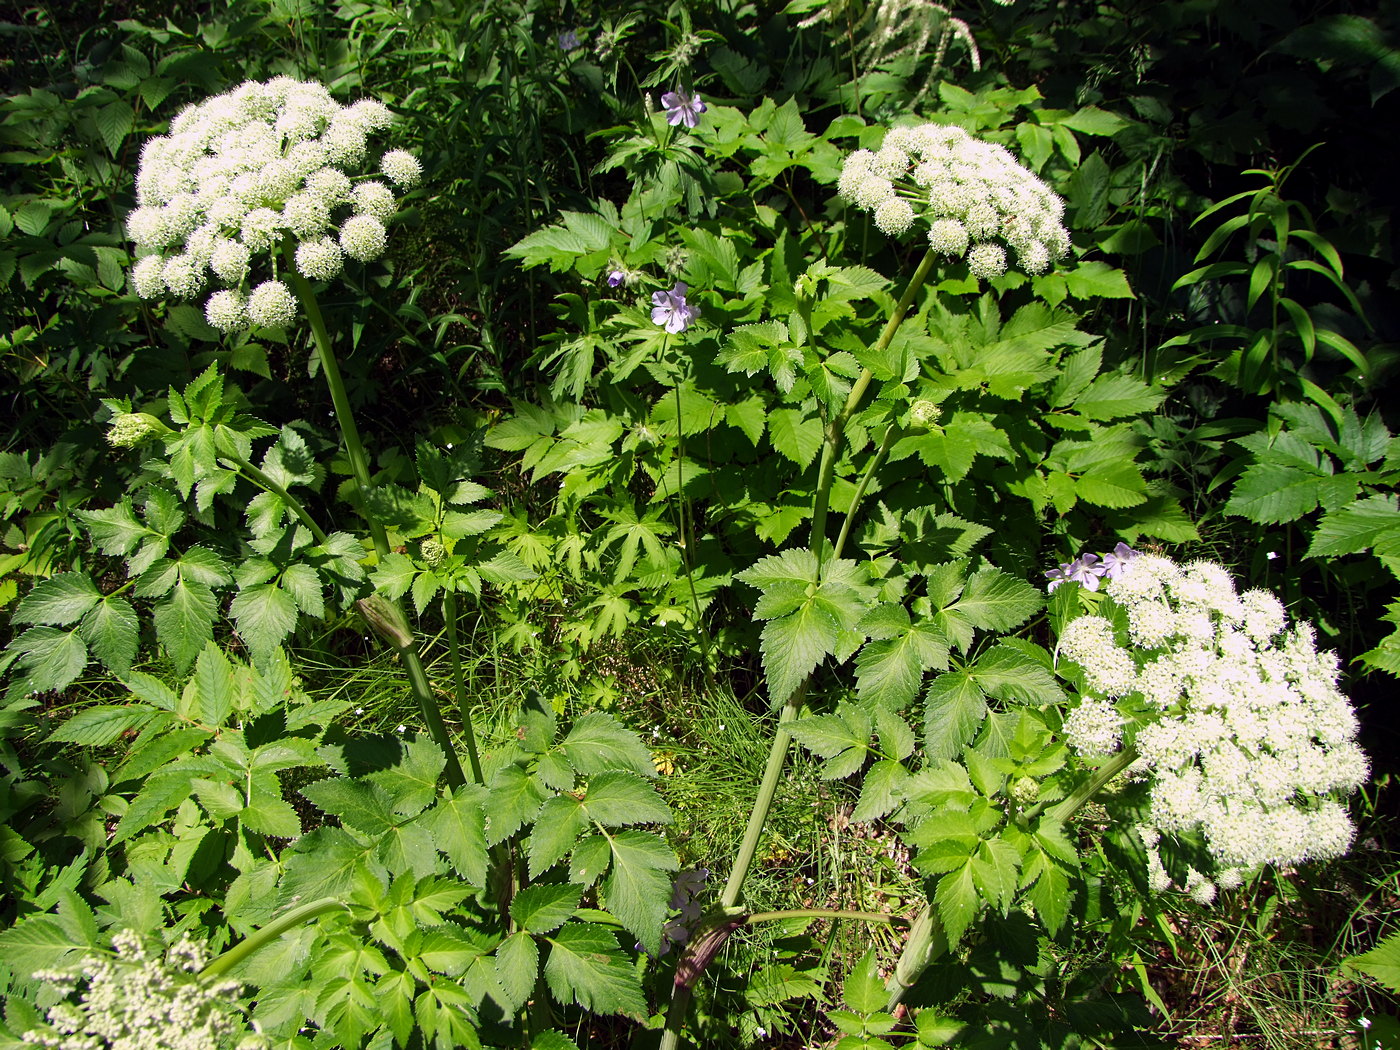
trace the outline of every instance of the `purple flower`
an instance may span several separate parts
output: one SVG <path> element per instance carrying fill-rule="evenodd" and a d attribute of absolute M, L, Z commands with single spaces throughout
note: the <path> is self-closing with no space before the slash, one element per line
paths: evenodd
<path fill-rule="evenodd" d="M 677 282 L 671 290 L 654 292 L 652 296 L 653 307 L 651 315 L 653 323 L 663 326 L 668 333 L 677 334 L 687 329 L 698 314 L 697 309 L 688 305 L 685 298 L 688 288 L 684 282 Z"/>
<path fill-rule="evenodd" d="M 1098 556 L 1091 553 L 1086 553 L 1068 563 L 1061 563 L 1057 569 L 1045 573 L 1048 579 L 1047 590 L 1051 591 L 1065 582 L 1078 582 L 1091 591 L 1097 591 L 1106 568 L 1102 565 L 1096 564 L 1099 560 Z"/>
<path fill-rule="evenodd" d="M 558 37 L 559 47 L 567 52 L 577 49 L 581 46 L 581 41 L 576 30 L 571 29 L 562 33 Z"/>
<path fill-rule="evenodd" d="M 698 94 L 688 94 L 684 92 L 666 92 L 661 97 L 661 103 L 665 110 L 668 123 L 673 126 L 683 124 L 690 129 L 695 128 L 699 121 L 699 115 L 705 111 L 706 107 Z"/>
<path fill-rule="evenodd" d="M 606 279 L 607 286 L 615 288 L 623 284 L 625 279 L 625 273 L 621 270 L 614 270 L 609 273 Z"/>
<path fill-rule="evenodd" d="M 1112 551 L 1103 556 L 1102 570 L 1109 579 L 1117 579 L 1140 554 L 1121 541 L 1120 541 Z"/>

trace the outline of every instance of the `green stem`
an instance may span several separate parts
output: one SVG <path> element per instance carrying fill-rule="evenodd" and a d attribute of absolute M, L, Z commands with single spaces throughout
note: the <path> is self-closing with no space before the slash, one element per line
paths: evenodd
<path fill-rule="evenodd" d="M 833 550 L 833 559 L 839 559 L 845 547 L 859 505 L 862 500 L 875 473 L 884 462 L 892 445 L 897 429 L 896 424 L 891 423 L 887 428 L 878 451 L 872 459 L 858 484 L 850 505 L 844 517 L 841 530 Z"/>
<path fill-rule="evenodd" d="M 293 266 L 288 265 L 287 275 L 305 311 L 312 330 L 314 341 L 333 404 L 361 501 L 367 498 L 371 485 L 368 461 L 357 427 L 323 316 L 311 285 Z M 366 512 L 366 517 L 377 554 L 382 561 L 390 551 L 386 530 L 383 525 Z"/>
<path fill-rule="evenodd" d="M 444 612 L 454 684 L 461 723 L 466 739 L 468 759 L 474 781 L 484 786 L 484 778 L 481 767 L 471 714 L 466 694 L 457 624 L 458 615 L 455 591 L 445 589 L 443 597 Z"/>
<path fill-rule="evenodd" d="M 790 726 L 800 713 L 811 679 L 811 675 L 784 701 L 765 770 L 743 840 L 723 893 L 720 907 L 726 909 L 735 907 L 752 864 L 782 772 L 791 738 Z M 847 423 L 858 407 L 873 379 L 872 371 L 865 368 L 855 382 L 841 411 L 827 426 L 812 517 L 811 548 L 817 562 L 819 579 L 831 489 Z M 938 259 L 931 249 L 922 259 L 873 348 L 877 354 L 887 348 Z M 677 985 L 673 991 L 660 1050 L 675 1050 L 689 1000 L 689 986 Z"/>
<path fill-rule="evenodd" d="M 264 472 L 240 457 L 225 457 L 238 466 L 239 471 L 267 491 L 277 496 L 294 513 L 297 518 L 315 537 L 318 543 L 323 545 L 328 542 L 329 536 L 310 515 L 300 500 Z"/>
<path fill-rule="evenodd" d="M 873 378 L 872 370 L 864 369 L 856 380 L 840 413 L 830 421 L 827 427 L 814 505 L 811 535 L 811 548 L 819 564 L 823 559 L 823 548 L 826 542 L 825 530 L 829 507 L 830 492 L 844 439 L 845 427 L 859 406 Z M 887 348 L 937 260 L 937 254 L 930 249 L 921 261 L 872 350 L 876 354 Z"/>
<path fill-rule="evenodd" d="M 323 316 L 311 284 L 296 270 L 290 240 L 286 246 L 288 261 L 286 274 L 307 316 L 356 482 L 362 505 L 370 489 L 368 461 L 353 415 Z M 465 785 L 465 778 L 430 685 L 415 644 L 404 644 L 395 640 L 426 727 L 446 757 L 445 775 L 453 788 Z M 366 512 L 365 517 L 378 558 L 381 562 L 388 556 L 390 549 L 385 527 Z M 398 604 L 390 603 L 398 612 Z"/>
<path fill-rule="evenodd" d="M 902 917 L 888 914 L 853 910 L 814 908 L 749 913 L 744 919 L 745 925 L 751 925 L 759 922 L 806 918 L 818 918 L 849 919 L 877 924 L 892 925 L 909 925 L 908 921 Z"/>
<path fill-rule="evenodd" d="M 805 701 L 807 686 L 805 682 L 796 689 L 783 706 L 763 777 L 742 843 L 721 898 L 721 908 L 731 908 L 736 906 L 745 879 L 751 866 L 782 771 L 788 746 L 791 739 L 790 725 L 797 717 Z"/>
<path fill-rule="evenodd" d="M 1069 796 L 1048 809 L 1049 819 L 1064 823 L 1108 783 L 1128 768 L 1140 756 L 1131 748 L 1126 748 L 1103 763 L 1093 777 Z M 1045 804 L 1038 804 L 1026 814 L 1028 820 L 1037 817 L 1047 808 Z"/>
<path fill-rule="evenodd" d="M 291 910 L 250 935 L 241 942 L 223 953 L 205 966 L 199 976 L 205 979 L 211 979 L 225 974 L 245 958 L 291 929 L 321 915 L 338 909 L 350 912 L 349 907 L 339 899 L 327 897 L 305 904 Z"/>

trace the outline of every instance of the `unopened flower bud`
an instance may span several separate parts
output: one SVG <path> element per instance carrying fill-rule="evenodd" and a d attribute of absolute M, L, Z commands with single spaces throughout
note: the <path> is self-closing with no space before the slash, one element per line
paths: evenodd
<path fill-rule="evenodd" d="M 358 609 L 368 625 L 384 640 L 398 649 L 406 649 L 414 646 L 414 637 L 406 619 L 397 605 L 380 595 L 376 594 L 356 602 Z"/>
<path fill-rule="evenodd" d="M 448 553 L 443 544 L 435 539 L 428 539 L 422 542 L 420 550 L 424 561 L 430 568 L 437 569 L 446 558 Z"/>
<path fill-rule="evenodd" d="M 120 413 L 110 421 L 107 439 L 112 446 L 126 448 L 136 447 L 151 436 L 168 434 L 172 432 L 163 422 L 156 417 L 147 413 Z"/>
<path fill-rule="evenodd" d="M 926 399 L 920 399 L 913 402 L 910 407 L 909 425 L 913 429 L 926 430 L 933 429 L 941 415 L 941 409 L 937 404 Z"/>

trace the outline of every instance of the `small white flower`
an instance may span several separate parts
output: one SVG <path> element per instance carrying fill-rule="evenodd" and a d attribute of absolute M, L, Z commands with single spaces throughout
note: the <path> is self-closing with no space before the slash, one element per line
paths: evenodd
<path fill-rule="evenodd" d="M 249 322 L 246 302 L 240 292 L 229 290 L 220 290 L 211 295 L 206 305 L 205 312 L 206 318 L 211 326 L 221 330 L 231 332 L 246 328 Z"/>
<path fill-rule="evenodd" d="M 164 294 L 167 290 L 162 276 L 165 260 L 161 255 L 148 255 L 138 260 L 132 269 L 130 275 L 133 289 L 141 299 L 155 299 Z"/>
<path fill-rule="evenodd" d="M 387 242 L 387 236 L 385 228 L 379 220 L 369 215 L 355 215 L 346 220 L 341 228 L 339 236 L 340 244 L 346 255 L 361 262 L 370 261 L 383 253 Z"/>
<path fill-rule="evenodd" d="M 416 157 L 406 151 L 394 150 L 385 154 L 381 161 L 381 169 L 386 177 L 402 189 L 407 189 L 416 185 L 422 177 L 422 166 Z"/>
<path fill-rule="evenodd" d="M 901 198 L 892 198 L 885 201 L 875 209 L 874 218 L 876 226 L 889 236 L 896 236 L 904 232 L 914 222 L 914 213 L 909 203 Z"/>
<path fill-rule="evenodd" d="M 1007 262 L 1005 250 L 1000 245 L 990 242 L 984 242 L 972 246 L 968 253 L 967 261 L 970 272 L 975 276 L 984 279 L 991 279 L 1005 274 Z"/>
<path fill-rule="evenodd" d="M 272 280 L 263 283 L 256 288 L 249 297 L 247 306 L 249 317 L 253 324 L 266 327 L 288 327 L 295 321 L 297 310 L 296 299 L 288 286 L 279 280 Z"/>
<path fill-rule="evenodd" d="M 340 245 L 330 237 L 322 237 L 315 240 L 301 243 L 295 253 L 296 269 L 305 276 L 314 280 L 331 280 L 342 271 L 344 257 Z"/>
<path fill-rule="evenodd" d="M 356 213 L 370 215 L 382 223 L 388 221 L 396 211 L 397 203 L 392 191 L 383 183 L 375 180 L 358 184 L 353 191 L 353 202 Z"/>

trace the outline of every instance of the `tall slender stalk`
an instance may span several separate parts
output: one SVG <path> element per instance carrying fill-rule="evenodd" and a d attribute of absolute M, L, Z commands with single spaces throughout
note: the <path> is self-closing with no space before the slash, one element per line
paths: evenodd
<path fill-rule="evenodd" d="M 485 783 L 481 767 L 471 714 L 466 695 L 457 622 L 458 614 L 455 590 L 444 590 L 443 604 L 455 692 L 462 726 L 466 739 L 468 759 L 474 781 L 480 785 Z"/>
<path fill-rule="evenodd" d="M 790 696 L 784 699 L 764 773 L 741 845 L 721 898 L 720 908 L 727 911 L 736 907 L 762 835 L 783 770 L 791 738 L 790 725 L 800 714 L 811 679 L 810 675 Z M 836 465 L 839 460 L 847 424 L 858 409 L 873 379 L 872 370 L 866 369 L 856 378 L 841 411 L 827 424 L 814 501 L 810 544 L 819 568 L 827 543 L 825 531 Z M 925 283 L 938 257 L 930 249 L 920 262 L 872 349 L 876 354 L 887 348 Z M 689 985 L 675 985 L 659 1050 L 676 1050 L 690 997 Z M 855 511 L 854 503 L 848 513 L 848 521 Z M 841 544 L 848 530 L 843 529 Z"/>
<path fill-rule="evenodd" d="M 200 972 L 200 978 L 209 979 L 223 975 L 252 953 L 299 925 L 328 912 L 338 910 L 349 912 L 349 906 L 338 898 L 327 897 L 297 907 L 278 917 L 208 963 Z"/>
<path fill-rule="evenodd" d="M 287 276 L 306 314 L 311 327 L 314 342 L 330 393 L 362 503 L 367 498 L 370 487 L 368 461 L 346 392 L 327 328 L 312 286 L 294 267 L 289 243 Z M 466 780 L 411 633 L 405 642 L 400 632 L 381 633 L 399 652 L 426 728 L 443 752 L 446 760 L 445 775 L 451 787 L 461 787 Z M 369 514 L 365 514 L 377 556 L 382 561 L 390 552 L 386 528 Z M 387 602 L 392 610 L 392 619 L 406 625 L 406 620 L 397 602 Z"/>

